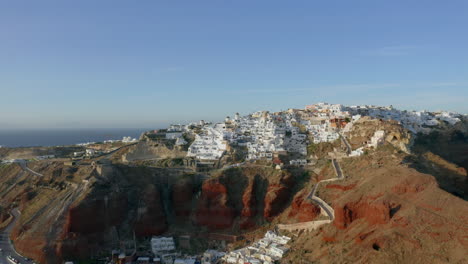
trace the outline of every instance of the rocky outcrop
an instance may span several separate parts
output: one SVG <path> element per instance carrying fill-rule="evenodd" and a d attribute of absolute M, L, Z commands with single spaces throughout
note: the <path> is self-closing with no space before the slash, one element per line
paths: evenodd
<path fill-rule="evenodd" d="M 394 215 L 401 207 L 401 205 L 396 203 L 382 200 L 371 201 L 363 199 L 358 202 L 353 202 L 347 203 L 343 205 L 335 207 L 335 219 L 334 224 L 337 228 L 341 229 L 345 229 L 350 225 L 356 220 L 360 219 L 364 219 L 369 225 L 384 224 L 388 223 Z"/>
<path fill-rule="evenodd" d="M 188 221 L 193 210 L 193 206 L 194 197 L 199 190 L 197 189 L 199 188 L 191 178 L 185 178 L 176 182 L 172 187 L 171 197 L 172 199 L 172 206 L 174 213 L 176 217 L 176 221 L 181 222 Z"/>
<path fill-rule="evenodd" d="M 127 153 L 122 155 L 122 161 L 127 162 L 142 160 L 160 159 L 169 158 L 182 158 L 186 156 L 186 152 L 177 147 L 173 146 L 169 146 L 163 143 L 159 142 L 154 142 L 150 140 L 146 140 L 144 141 L 140 141 L 137 145 L 131 146 Z"/>
<path fill-rule="evenodd" d="M 66 227 L 66 231 L 73 233 L 88 234 L 100 232 L 112 226 L 117 225 L 125 219 L 127 211 L 127 197 L 123 194 L 112 194 L 108 196 L 100 197 L 94 199 L 86 200 L 76 206 L 72 207 L 68 212 Z"/>
<path fill-rule="evenodd" d="M 242 205 L 243 207 L 241 213 L 241 217 L 242 219 L 240 225 L 241 229 L 250 229 L 255 227 L 255 218 L 259 212 L 259 208 L 257 207 L 258 203 L 258 197 L 256 196 L 257 182 L 255 181 L 251 181 L 248 186 L 245 190 L 242 197 Z"/>
<path fill-rule="evenodd" d="M 273 217 L 277 216 L 284 208 L 289 198 L 289 194 L 290 194 L 289 190 L 286 186 L 282 185 L 269 185 L 266 196 L 264 201 L 265 205 L 264 214 L 265 219 L 271 221 Z"/>
<path fill-rule="evenodd" d="M 294 196 L 298 182 L 294 173 L 280 172 L 270 169 L 266 170 L 263 174 L 253 168 L 246 168 L 244 169 L 238 169 L 228 170 L 218 177 L 205 182 L 202 187 L 202 192 L 200 197 L 195 215 L 197 224 L 205 226 L 211 229 L 219 229 L 228 228 L 238 224 L 240 229 L 244 230 L 256 227 L 258 222 L 271 221 L 282 213 L 288 206 Z M 309 211 L 313 211 L 313 208 L 304 203 L 300 217 L 305 218 Z"/>
<path fill-rule="evenodd" d="M 370 118 L 371 117 L 363 117 L 354 123 L 351 129 L 346 134 L 352 147 L 352 149 L 356 149 L 360 147 L 365 147 L 371 140 L 376 131 L 384 131 L 384 141 L 403 151 L 407 153 L 410 153 L 410 148 L 413 142 L 413 137 L 411 133 L 407 130 L 402 127 L 397 121 L 388 121 Z"/>
<path fill-rule="evenodd" d="M 202 192 L 196 212 L 196 221 L 198 225 L 205 226 L 210 229 L 222 229 L 231 227 L 235 217 L 235 210 L 229 206 L 227 202 L 228 201 L 227 188 L 223 184 L 219 182 L 219 179 L 213 179 L 205 182 L 202 187 Z"/>
<path fill-rule="evenodd" d="M 269 184 L 265 197 L 264 202 L 265 205 L 263 215 L 266 220 L 271 221 L 274 217 L 278 215 L 284 210 L 292 196 L 292 188 L 294 185 L 294 178 L 290 175 L 284 175 L 278 184 Z"/>
<path fill-rule="evenodd" d="M 347 191 L 352 190 L 356 188 L 356 184 L 355 183 L 353 184 L 346 185 L 334 184 L 329 184 L 325 185 L 325 188 L 330 189 L 335 189 L 343 191 Z"/>
<path fill-rule="evenodd" d="M 146 237 L 150 236 L 159 235 L 166 231 L 168 227 L 166 216 L 164 210 L 160 192 L 155 185 L 149 185 L 143 192 L 140 198 L 140 202 L 137 211 L 137 217 L 134 230 L 136 235 L 142 237 Z"/>
<path fill-rule="evenodd" d="M 314 220 L 316 217 L 320 215 L 321 210 L 319 206 L 315 204 L 308 200 L 304 200 L 304 195 L 300 195 L 295 197 L 291 205 L 291 209 L 288 215 L 289 218 L 294 218 L 298 222 L 305 222 Z"/>

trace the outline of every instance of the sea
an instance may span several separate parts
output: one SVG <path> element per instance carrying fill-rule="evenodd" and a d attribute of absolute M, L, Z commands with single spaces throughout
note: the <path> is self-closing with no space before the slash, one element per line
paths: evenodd
<path fill-rule="evenodd" d="M 76 130 L 66 129 L 60 130 L 0 130 L 0 147 L 22 147 L 45 146 L 56 146 L 71 145 L 90 142 L 101 142 L 107 140 L 121 140 L 124 136 L 126 137 L 139 138 L 142 133 L 152 129 L 80 129 Z"/>

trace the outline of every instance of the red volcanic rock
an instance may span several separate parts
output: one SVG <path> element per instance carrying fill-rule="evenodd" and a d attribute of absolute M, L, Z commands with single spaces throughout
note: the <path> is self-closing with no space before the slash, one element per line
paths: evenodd
<path fill-rule="evenodd" d="M 214 179 L 205 182 L 202 187 L 202 192 L 197 209 L 196 214 L 196 222 L 200 225 L 208 227 L 210 229 L 222 229 L 227 228 L 232 226 L 233 221 L 235 217 L 235 210 L 227 205 L 227 188 L 216 179 Z"/>
<path fill-rule="evenodd" d="M 304 195 L 300 195 L 295 197 L 291 205 L 291 210 L 288 216 L 291 217 L 297 217 L 298 222 L 305 222 L 314 220 L 320 213 L 321 211 L 320 207 L 310 201 L 306 200 L 304 200 Z"/>
<path fill-rule="evenodd" d="M 423 184 L 410 184 L 409 182 L 405 181 L 405 182 L 398 184 L 392 187 L 391 191 L 397 194 L 413 193 L 417 193 L 422 191 L 427 187 Z"/>
<path fill-rule="evenodd" d="M 175 216 L 176 214 L 178 220 L 187 220 L 191 214 L 192 210 L 192 200 L 194 193 L 194 187 L 192 182 L 189 178 L 185 180 L 182 180 L 175 183 L 172 188 L 172 205 L 174 210 Z"/>
<path fill-rule="evenodd" d="M 335 242 L 337 241 L 335 237 L 331 237 L 323 236 L 322 239 L 322 241 L 327 242 Z"/>
<path fill-rule="evenodd" d="M 168 227 L 161 197 L 159 190 L 153 185 L 151 185 L 146 188 L 141 197 L 141 203 L 138 209 L 138 215 L 137 219 L 135 223 L 135 232 L 137 236 L 146 236 L 159 235 L 165 231 L 166 231 Z"/>
<path fill-rule="evenodd" d="M 346 191 L 354 189 L 356 186 L 356 184 L 345 185 L 333 184 L 329 184 L 325 186 L 325 188 L 330 189 L 336 189 L 344 191 Z"/>
<path fill-rule="evenodd" d="M 388 223 L 395 213 L 400 209 L 400 205 L 398 205 L 384 201 L 377 201 L 371 202 L 364 200 L 360 200 L 362 201 L 348 203 L 343 206 L 337 206 L 335 209 L 335 219 L 334 224 L 337 228 L 344 229 L 348 227 L 352 222 L 358 219 L 364 219 L 371 225 Z"/>
<path fill-rule="evenodd" d="M 286 174 L 285 176 L 284 174 L 280 181 L 281 183 L 282 184 L 289 188 L 292 188 L 296 182 L 295 181 L 295 177 L 290 174 Z"/>
<path fill-rule="evenodd" d="M 255 196 L 255 181 L 251 181 L 249 185 L 244 192 L 242 199 L 243 208 L 241 212 L 241 216 L 246 217 L 254 217 L 257 213 L 257 207 L 256 209 L 257 200 Z"/>
<path fill-rule="evenodd" d="M 254 219 L 250 218 L 246 218 L 242 220 L 241 220 L 240 224 L 240 228 L 244 230 L 252 229 L 256 227 L 257 225 Z"/>
<path fill-rule="evenodd" d="M 95 243 L 94 246 L 92 242 L 97 242 L 92 239 L 88 239 L 88 237 L 84 236 L 80 236 L 75 233 L 68 233 L 64 239 L 58 243 L 56 251 L 57 255 L 63 256 L 63 258 L 67 258 L 69 256 L 72 258 L 85 258 L 89 257 L 89 252 L 94 249 L 95 250 L 99 248 L 99 245 Z"/>
<path fill-rule="evenodd" d="M 314 204 L 309 201 L 304 201 L 301 205 L 301 206 L 297 215 L 298 221 L 301 222 L 305 222 L 314 220 L 319 214 L 320 216 L 320 207 Z"/>
<path fill-rule="evenodd" d="M 112 195 L 111 195 L 97 199 L 85 201 L 76 206 L 69 209 L 67 219 L 66 229 L 68 232 L 72 232 L 85 234 L 101 232 L 114 225 L 118 225 L 126 217 L 127 205 L 127 197 L 123 194 L 118 194 Z"/>
<path fill-rule="evenodd" d="M 355 240 L 357 244 L 358 243 L 361 243 L 363 241 L 372 234 L 375 232 L 373 231 L 369 231 L 371 232 L 361 233 L 357 236 Z"/>
<path fill-rule="evenodd" d="M 270 185 L 267 190 L 264 201 L 264 216 L 267 220 L 271 221 L 273 217 L 277 216 L 284 208 L 286 206 L 289 199 L 290 192 L 289 188 L 281 184 L 282 185 Z"/>
<path fill-rule="evenodd" d="M 43 251 L 47 244 L 47 241 L 42 237 L 35 237 L 29 236 L 23 239 L 18 237 L 18 232 L 13 232 L 10 238 L 15 242 L 15 249 L 19 252 L 27 252 L 27 257 L 33 258 L 37 261 L 41 263 L 48 263 L 48 259 Z"/>
<path fill-rule="evenodd" d="M 242 206 L 240 228 L 243 229 L 250 229 L 256 226 L 255 216 L 256 217 L 258 213 L 257 202 L 258 200 L 255 194 L 255 189 L 256 190 L 258 186 L 257 182 L 253 179 L 245 190 L 242 197 Z"/>

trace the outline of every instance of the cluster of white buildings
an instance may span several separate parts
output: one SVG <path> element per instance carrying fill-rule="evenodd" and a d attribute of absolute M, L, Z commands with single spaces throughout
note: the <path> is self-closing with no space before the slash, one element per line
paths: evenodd
<path fill-rule="evenodd" d="M 391 106 L 387 107 L 383 107 L 368 105 L 363 105 L 359 106 L 352 106 L 345 108 L 352 114 L 357 114 L 385 120 L 395 120 L 401 123 L 402 126 L 414 133 L 422 132 L 423 133 L 428 133 L 435 127 L 444 122 L 448 123 L 449 125 L 453 125 L 459 122 L 461 115 L 457 113 L 445 111 L 434 112 L 422 111 L 409 111 L 396 109 Z"/>
<path fill-rule="evenodd" d="M 255 264 L 269 264 L 274 263 L 282 258 L 283 256 L 289 249 L 286 244 L 290 241 L 290 238 L 285 236 L 280 236 L 276 234 L 272 231 L 268 231 L 263 238 L 249 246 L 229 252 L 222 258 L 226 263 L 235 264 L 242 264 L 246 263 Z"/>
<path fill-rule="evenodd" d="M 105 144 L 112 143 L 116 143 L 120 142 L 125 143 L 133 143 L 138 141 L 138 139 L 130 137 L 131 136 L 125 136 L 120 140 L 106 140 L 102 142 Z"/>
<path fill-rule="evenodd" d="M 316 144 L 323 142 L 332 142 L 340 138 L 340 131 L 345 132 L 350 130 L 354 122 L 362 116 L 369 116 L 374 118 L 395 120 L 414 133 L 421 132 L 427 132 L 444 122 L 452 125 L 460 121 L 460 115 L 452 112 L 402 111 L 389 107 L 381 107 L 364 105 L 347 107 L 340 104 L 317 103 L 313 105 L 309 105 L 302 109 L 294 109 L 273 113 L 266 111 L 260 111 L 242 117 L 237 113 L 234 118 L 227 117 L 223 123 L 214 124 L 203 121 L 186 125 L 171 125 L 167 130 L 166 139 L 176 139 L 176 145 L 183 145 L 187 143 L 183 136 L 185 132 L 195 137 L 195 141 L 190 145 L 187 156 L 203 160 L 218 160 L 232 146 L 247 147 L 247 160 L 272 159 L 278 154 L 295 153 L 303 156 L 290 164 L 302 164 L 307 154 L 307 145 L 311 143 L 309 140 Z M 351 155 L 361 155 L 363 149 L 354 151 Z"/>
<path fill-rule="evenodd" d="M 201 264 L 213 264 L 218 263 L 219 260 L 223 258 L 226 254 L 225 252 L 221 252 L 216 250 L 210 249 L 205 251 L 201 259 Z"/>
<path fill-rule="evenodd" d="M 103 143 L 106 144 L 122 142 L 123 143 L 134 143 L 138 141 L 138 139 L 130 137 L 131 136 L 125 136 L 120 140 L 104 140 Z M 74 144 L 77 146 L 86 146 L 95 144 L 98 142 L 84 142 L 86 143 L 82 143 Z"/>
<path fill-rule="evenodd" d="M 206 250 L 202 256 L 183 256 L 178 252 L 176 252 L 176 248 L 173 237 L 154 237 L 150 240 L 151 244 L 152 251 L 155 256 L 151 262 L 161 264 L 193 264 L 197 263 L 206 264 L 212 264 L 219 263 L 219 261 L 226 253 L 211 249 Z"/>
<path fill-rule="evenodd" d="M 153 259 L 155 263 L 168 264 L 174 264 L 174 259 L 175 261 L 176 254 L 175 249 L 176 251 L 175 243 L 173 237 L 152 237 L 151 242 L 150 240 L 151 246 L 151 248 L 153 253 L 156 257 Z"/>
<path fill-rule="evenodd" d="M 267 112 L 256 112 L 256 113 L 243 117 L 236 118 L 235 121 L 236 128 L 233 143 L 241 146 L 243 145 L 247 147 L 248 151 L 248 155 L 247 159 L 251 160 L 264 158 L 271 159 L 274 152 L 278 152 L 285 151 L 284 147 L 285 133 L 285 127 L 279 123 L 276 117 Z"/>
<path fill-rule="evenodd" d="M 260 159 L 264 158 L 271 159 L 275 153 L 281 153 L 292 152 L 306 155 L 308 142 L 306 133 L 300 133 L 299 124 L 294 113 L 288 112 L 271 113 L 264 111 L 241 117 L 236 117 L 234 124 L 236 128 L 233 143 L 239 145 L 246 145 L 248 150 L 248 155 L 247 159 L 252 160 Z"/>
<path fill-rule="evenodd" d="M 305 106 L 305 110 L 310 114 L 306 118 L 305 123 L 308 131 L 313 137 L 313 142 L 316 144 L 323 142 L 332 142 L 340 138 L 337 128 L 340 128 L 343 120 L 350 117 L 350 113 L 346 111 L 344 106 L 340 104 L 317 103 L 317 104 Z"/>
<path fill-rule="evenodd" d="M 165 137 L 170 140 L 176 140 L 175 143 L 176 146 L 180 146 L 185 145 L 188 143 L 183 136 L 183 134 L 184 132 L 180 130 L 168 130 Z"/>
<path fill-rule="evenodd" d="M 227 139 L 230 134 L 226 129 L 224 123 L 217 123 L 219 124 L 204 126 L 201 133 L 195 135 L 195 139 L 188 149 L 187 156 L 191 157 L 195 157 L 201 160 L 216 160 L 222 157 L 227 149 Z"/>
<path fill-rule="evenodd" d="M 314 124 L 308 124 L 307 127 L 308 131 L 310 132 L 313 137 L 313 142 L 316 144 L 323 142 L 331 142 L 336 140 L 339 138 L 339 134 L 333 129 L 330 127 L 330 123 L 329 122 L 325 122 L 322 124 L 318 124 L 312 125 Z"/>

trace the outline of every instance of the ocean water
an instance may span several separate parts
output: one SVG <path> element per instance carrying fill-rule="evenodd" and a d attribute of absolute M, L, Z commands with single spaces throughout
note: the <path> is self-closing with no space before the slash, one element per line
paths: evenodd
<path fill-rule="evenodd" d="M 88 142 L 101 142 L 105 140 L 116 140 L 121 139 L 125 136 L 129 136 L 138 139 L 142 132 L 147 131 L 151 129 L 86 129 L 72 130 L 66 129 L 68 130 L 0 130 L 0 146 L 7 147 L 19 147 L 42 146 L 49 146 L 70 145 Z"/>

